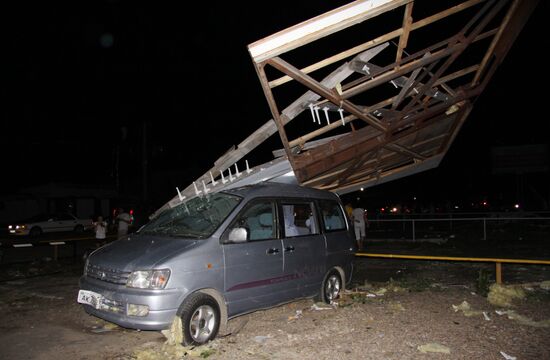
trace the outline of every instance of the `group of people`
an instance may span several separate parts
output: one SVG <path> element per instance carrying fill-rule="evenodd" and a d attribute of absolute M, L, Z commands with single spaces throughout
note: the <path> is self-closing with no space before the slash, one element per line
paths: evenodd
<path fill-rule="evenodd" d="M 117 228 L 117 238 L 120 238 L 124 236 L 128 233 L 128 228 L 131 221 L 131 216 L 121 208 L 118 209 L 118 215 L 114 218 Z M 104 242 L 106 238 L 108 230 L 108 223 L 104 220 L 102 216 L 98 216 L 97 220 L 93 223 L 96 241 Z"/>
<path fill-rule="evenodd" d="M 352 220 L 356 239 L 358 248 L 361 252 L 363 249 L 363 247 L 366 236 L 366 230 L 367 222 L 366 218 L 365 209 L 359 206 L 353 207 L 350 203 L 345 206 L 348 217 Z"/>

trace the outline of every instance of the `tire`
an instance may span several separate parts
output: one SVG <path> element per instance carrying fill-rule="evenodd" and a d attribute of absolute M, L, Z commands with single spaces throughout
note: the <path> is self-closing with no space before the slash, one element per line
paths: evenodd
<path fill-rule="evenodd" d="M 215 338 L 218 332 L 220 323 L 220 311 L 217 302 L 211 297 L 202 293 L 194 293 L 182 305 L 180 315 L 182 321 L 183 335 L 183 345 L 199 345 L 204 344 Z"/>
<path fill-rule="evenodd" d="M 327 304 L 330 304 L 339 297 L 340 293 L 342 289 L 342 279 L 340 273 L 336 270 L 332 270 L 328 272 L 323 281 L 321 289 L 319 294 L 316 298 L 317 302 L 318 300 Z"/>
<path fill-rule="evenodd" d="M 81 224 L 77 225 L 76 225 L 74 229 L 74 232 L 79 233 L 79 234 L 84 232 L 84 228 L 83 225 L 79 225 Z"/>
<path fill-rule="evenodd" d="M 40 227 L 36 226 L 30 229 L 29 236 L 34 238 L 39 237 L 42 233 L 42 229 Z"/>

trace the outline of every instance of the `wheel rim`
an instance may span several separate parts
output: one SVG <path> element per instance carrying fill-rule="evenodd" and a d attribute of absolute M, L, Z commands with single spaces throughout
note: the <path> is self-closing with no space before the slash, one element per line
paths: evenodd
<path fill-rule="evenodd" d="M 337 298 L 339 294 L 341 286 L 339 277 L 338 276 L 333 274 L 327 279 L 326 284 L 325 291 L 326 297 L 329 302 Z"/>
<path fill-rule="evenodd" d="M 207 305 L 202 305 L 196 309 L 191 317 L 190 321 L 189 326 L 190 333 L 193 340 L 199 343 L 203 343 L 207 341 L 210 337 L 215 327 L 216 323 L 215 311 L 211 306 Z"/>

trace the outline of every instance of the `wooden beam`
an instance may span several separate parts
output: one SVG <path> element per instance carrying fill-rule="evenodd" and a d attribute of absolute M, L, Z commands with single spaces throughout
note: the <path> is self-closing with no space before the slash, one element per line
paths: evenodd
<path fill-rule="evenodd" d="M 282 119 L 283 115 L 280 114 L 274 97 L 269 86 L 266 74 L 265 75 L 264 64 L 255 64 L 255 68 L 263 90 L 272 114 L 276 125 L 284 148 L 288 158 L 293 168 L 294 167 L 293 158 L 290 147 L 289 148 L 288 140 L 284 126 L 284 124 L 287 122 Z"/>
<path fill-rule="evenodd" d="M 520 0 L 514 0 L 511 6 L 507 12 L 505 17 L 499 26 L 498 31 L 496 35 L 493 39 L 484 56 L 482 60 L 479 65 L 479 68 L 476 73 L 472 82 L 472 86 L 477 85 L 482 74 L 490 58 L 493 54 L 496 45 L 500 40 L 504 31 L 507 27 L 509 23 L 511 17 L 519 5 Z"/>
<path fill-rule="evenodd" d="M 252 58 L 255 63 L 260 63 L 294 49 L 359 23 L 406 4 L 413 0 L 359 0 L 328 12 L 281 31 L 248 45 L 248 49 Z"/>
<path fill-rule="evenodd" d="M 354 160 L 354 161 L 353 165 L 347 168 L 339 177 L 337 181 L 339 185 L 344 183 L 356 170 L 362 166 L 364 162 L 368 161 L 368 160 L 376 155 L 376 152 L 372 151 L 372 152 L 365 153 L 361 155 L 358 159 Z"/>
<path fill-rule="evenodd" d="M 269 64 L 280 71 L 287 74 L 313 91 L 327 99 L 337 106 L 339 106 L 348 112 L 363 120 L 380 131 L 385 131 L 386 127 L 377 120 L 367 116 L 363 111 L 354 104 L 349 101 L 342 99 L 339 94 L 327 88 L 306 74 L 301 73 L 300 70 L 280 58 L 276 57 L 265 61 Z"/>
<path fill-rule="evenodd" d="M 283 112 L 288 118 L 293 119 L 300 113 L 301 113 L 308 104 L 313 103 L 319 100 L 321 96 L 313 91 L 309 90 L 287 107 Z M 321 81 L 321 85 L 329 89 L 333 89 L 338 84 L 342 82 L 354 73 L 351 63 L 344 63 L 328 75 Z M 352 61 L 369 61 L 383 50 L 390 44 L 384 43 L 363 52 L 354 57 Z"/>
<path fill-rule="evenodd" d="M 441 117 L 448 108 L 450 104 L 439 103 L 417 115 L 412 116 L 391 127 L 386 136 L 373 136 L 367 137 L 366 132 L 368 128 L 364 128 L 352 133 L 345 135 L 338 139 L 301 154 L 296 155 L 296 163 L 295 172 L 300 182 L 306 181 L 319 175 L 327 171 L 331 166 L 345 161 L 373 149 L 398 140 L 430 125 Z M 463 92 L 457 96 L 457 101 L 461 101 L 470 96 L 478 95 L 476 91 L 473 90 L 469 92 Z"/>
<path fill-rule="evenodd" d="M 400 92 L 394 99 L 392 103 L 392 109 L 396 109 L 397 107 L 409 92 L 410 89 L 415 81 L 415 80 L 422 68 L 416 68 L 412 73 L 405 83 Z"/>
<path fill-rule="evenodd" d="M 342 97 L 346 99 L 348 98 L 392 80 L 427 64 L 445 57 L 459 50 L 460 44 L 454 47 L 456 48 L 448 47 L 448 45 L 455 42 L 457 37 L 454 36 L 408 56 L 399 63 L 393 63 L 381 68 L 375 73 L 355 80 L 343 86 L 343 92 Z M 477 36 L 473 42 L 479 41 L 496 33 L 496 29 L 492 29 Z M 418 59 L 428 53 L 431 53 L 432 57 L 430 61 L 426 58 Z"/>
<path fill-rule="evenodd" d="M 423 19 L 416 22 L 411 25 L 411 30 L 415 30 L 440 20 L 454 14 L 476 5 L 487 0 L 469 0 L 445 10 Z"/>
<path fill-rule="evenodd" d="M 403 52 L 407 45 L 408 41 L 409 34 L 411 30 L 412 22 L 412 11 L 414 2 L 409 2 L 405 7 L 402 27 L 403 31 L 400 37 L 395 62 L 398 63 L 400 62 Z"/>
<path fill-rule="evenodd" d="M 412 99 L 403 110 L 403 112 L 407 112 L 414 105 L 416 101 L 421 99 L 424 94 L 430 89 L 437 80 L 453 63 L 458 57 L 475 39 L 483 29 L 503 7 L 507 1 L 505 0 L 489 0 L 469 22 L 464 27 L 459 33 L 459 38 L 466 34 L 475 23 L 481 18 L 482 19 L 465 39 L 459 43 L 461 45 L 450 44 L 453 48 L 457 47 L 457 51 L 453 52 L 445 62 L 441 65 L 430 79 Z M 488 10 L 488 14 L 484 15 Z"/>
<path fill-rule="evenodd" d="M 385 43 L 398 36 L 402 33 L 402 29 L 398 29 L 379 37 L 345 51 L 339 53 L 302 69 L 300 69 L 303 73 L 308 74 L 314 71 L 342 60 L 370 49 L 381 44 Z M 288 82 L 292 80 L 291 76 L 285 75 L 269 82 L 270 87 L 273 88 Z"/>
<path fill-rule="evenodd" d="M 348 50 L 344 51 L 311 65 L 300 70 L 307 74 L 331 64 L 337 62 L 366 50 L 379 44 L 393 39 L 403 34 L 403 28 L 399 28 Z M 470 0 L 455 6 L 426 18 L 422 19 L 417 22 L 411 24 L 411 31 L 416 30 L 443 19 L 447 17 L 476 5 L 487 0 Z M 270 87 L 276 87 L 292 80 L 293 79 L 286 75 L 277 79 L 270 81 Z"/>

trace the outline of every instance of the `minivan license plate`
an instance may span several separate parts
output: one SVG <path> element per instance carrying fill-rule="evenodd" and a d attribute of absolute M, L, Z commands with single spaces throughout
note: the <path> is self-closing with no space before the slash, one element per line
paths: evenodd
<path fill-rule="evenodd" d="M 102 295 L 91 291 L 85 290 L 79 290 L 77 302 L 80 303 L 90 305 L 94 307 L 95 308 L 99 308 L 100 302 L 101 304 Z"/>

